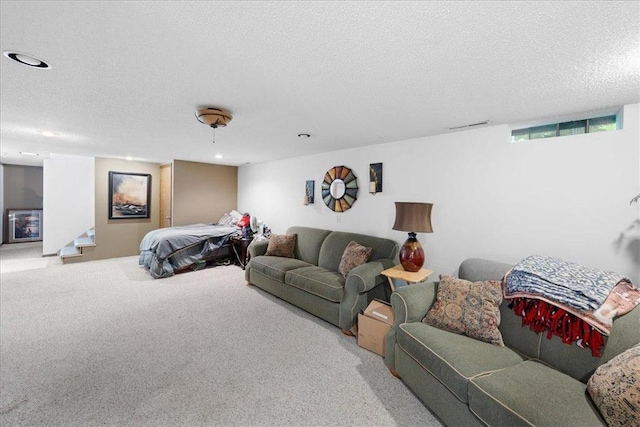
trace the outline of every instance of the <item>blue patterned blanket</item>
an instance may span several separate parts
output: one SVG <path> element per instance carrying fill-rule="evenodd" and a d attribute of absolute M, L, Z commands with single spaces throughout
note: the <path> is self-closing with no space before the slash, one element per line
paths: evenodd
<path fill-rule="evenodd" d="M 505 288 L 505 297 L 517 294 L 533 294 L 542 296 L 582 311 L 599 309 L 612 290 L 619 281 L 631 281 L 618 273 L 602 271 L 562 260 L 558 258 L 535 255 L 531 255 L 520 262 L 507 274 Z"/>

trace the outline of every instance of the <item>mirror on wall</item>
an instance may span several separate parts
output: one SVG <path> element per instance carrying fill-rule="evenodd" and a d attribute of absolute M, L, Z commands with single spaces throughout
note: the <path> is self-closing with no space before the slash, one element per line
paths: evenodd
<path fill-rule="evenodd" d="M 331 196 L 335 199 L 340 199 L 344 196 L 346 188 L 346 186 L 343 180 L 339 179 L 336 179 L 331 183 L 330 188 L 330 192 Z"/>
<path fill-rule="evenodd" d="M 351 208 L 357 197 L 358 190 L 357 179 L 353 172 L 350 168 L 343 166 L 336 166 L 326 172 L 322 186 L 322 195 L 324 203 L 332 210 L 336 212 L 343 212 Z"/>

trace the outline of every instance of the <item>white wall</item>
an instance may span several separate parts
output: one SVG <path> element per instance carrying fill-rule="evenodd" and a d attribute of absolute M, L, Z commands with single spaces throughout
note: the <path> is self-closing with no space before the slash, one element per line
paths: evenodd
<path fill-rule="evenodd" d="M 395 217 L 394 201 L 434 202 L 432 217 L 434 232 L 417 234 L 427 255 L 426 267 L 438 273 L 453 274 L 462 260 L 469 257 L 480 257 L 514 263 L 531 254 L 551 255 L 593 267 L 616 271 L 629 276 L 635 284 L 640 284 L 640 234 L 630 226 L 638 219 L 640 208 L 628 202 L 640 191 L 639 104 L 624 107 L 624 130 L 530 141 L 525 143 L 510 144 L 510 127 L 503 125 L 273 162 L 243 166 L 239 170 L 238 210 L 258 215 L 276 233 L 283 233 L 289 225 L 300 225 L 357 232 L 391 238 L 402 244 L 407 234 L 391 230 Z M 319 193 L 324 173 L 336 164 L 351 167 L 358 178 L 360 192 L 354 206 L 345 213 L 334 213 L 325 206 Z M 368 165 L 383 161 L 383 192 L 376 195 L 368 194 Z M 304 186 L 307 179 L 315 179 L 315 205 L 303 206 Z"/>
<path fill-rule="evenodd" d="M 0 219 L 1 217 L 0 226 L 0 244 L 4 243 L 4 228 L 5 218 L 4 195 L 4 165 L 0 163 Z"/>
<path fill-rule="evenodd" d="M 53 155 L 48 159 L 44 159 L 43 166 L 43 224 L 43 255 L 55 254 L 63 247 L 95 225 L 95 158 L 77 156 Z"/>

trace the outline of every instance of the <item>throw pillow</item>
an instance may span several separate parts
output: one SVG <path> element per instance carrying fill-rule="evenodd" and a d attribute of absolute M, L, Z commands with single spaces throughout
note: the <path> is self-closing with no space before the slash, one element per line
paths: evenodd
<path fill-rule="evenodd" d="M 502 336 L 498 328 L 501 320 L 499 306 L 502 301 L 501 281 L 492 281 L 472 282 L 450 276 L 442 275 L 438 287 L 436 301 L 429 310 L 423 322 L 432 326 L 443 329 L 497 345 L 504 346 Z"/>
<path fill-rule="evenodd" d="M 640 343 L 618 355 L 606 363 L 598 367 L 587 383 L 588 392 L 609 427 L 636 426 L 640 425 Z"/>
<path fill-rule="evenodd" d="M 372 252 L 372 248 L 363 246 L 352 240 L 346 247 L 343 253 L 339 267 L 339 272 L 346 278 L 349 272 L 356 267 L 367 262 Z"/>
<path fill-rule="evenodd" d="M 277 256 L 281 257 L 294 258 L 294 251 L 296 240 L 297 234 L 286 235 L 282 235 L 272 234 L 270 237 L 267 249 L 265 255 L 270 256 Z"/>

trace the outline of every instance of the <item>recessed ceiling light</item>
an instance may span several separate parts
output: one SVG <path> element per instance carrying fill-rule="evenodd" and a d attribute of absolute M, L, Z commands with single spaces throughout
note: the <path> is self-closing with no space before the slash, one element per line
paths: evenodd
<path fill-rule="evenodd" d="M 132 161 L 133 159 L 134 158 L 130 156 L 127 156 L 124 158 L 128 161 Z"/>
<path fill-rule="evenodd" d="M 20 152 L 21 155 L 28 156 L 39 156 L 39 154 L 30 152 Z"/>
<path fill-rule="evenodd" d="M 54 137 L 58 135 L 57 133 L 49 131 L 43 131 L 40 133 L 44 136 L 49 137 Z"/>
<path fill-rule="evenodd" d="M 299 138 L 310 138 L 311 135 L 306 133 L 301 133 L 297 135 Z"/>
<path fill-rule="evenodd" d="M 11 51 L 3 51 L 4 56 L 21 64 L 31 67 L 41 69 L 49 69 L 53 68 L 50 65 L 43 61 L 30 55 L 22 53 Z"/>
<path fill-rule="evenodd" d="M 215 157 L 217 159 L 222 159 L 223 157 L 224 156 L 220 154 L 216 154 Z"/>

